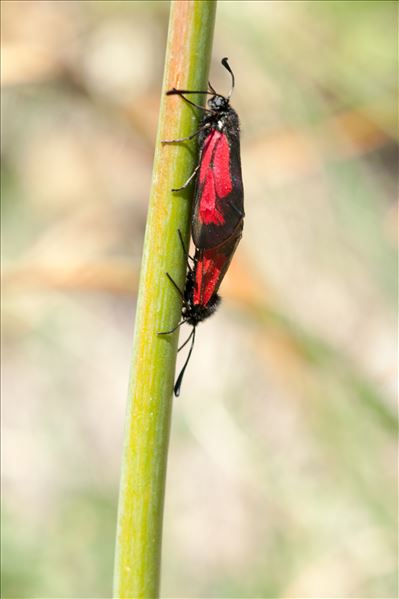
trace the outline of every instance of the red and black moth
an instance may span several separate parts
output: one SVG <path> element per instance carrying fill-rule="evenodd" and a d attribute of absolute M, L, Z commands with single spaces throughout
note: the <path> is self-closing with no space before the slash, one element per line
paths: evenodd
<path fill-rule="evenodd" d="M 178 95 L 187 103 L 202 110 L 204 114 L 198 130 L 188 137 L 163 143 L 183 142 L 198 136 L 199 152 L 198 164 L 188 180 L 179 188 L 172 191 L 180 191 L 188 186 L 194 178 L 196 179 L 192 223 L 192 234 L 194 245 L 200 249 L 210 249 L 222 244 L 232 237 L 236 237 L 241 230 L 244 216 L 242 175 L 241 170 L 239 124 L 238 115 L 230 105 L 230 100 L 234 87 L 235 79 L 227 58 L 223 58 L 221 62 L 231 75 L 232 82 L 231 91 L 227 97 L 217 94 L 209 82 L 209 91 L 178 90 L 174 88 L 166 93 L 169 95 Z M 210 95 L 206 108 L 199 105 L 186 98 L 186 94 L 205 94 Z"/>
<path fill-rule="evenodd" d="M 183 186 L 172 191 L 179 191 L 187 187 L 196 176 L 192 222 L 192 235 L 195 248 L 194 257 L 187 257 L 187 272 L 184 292 L 179 288 L 168 272 L 167 275 L 182 299 L 181 321 L 171 330 L 160 334 L 171 334 L 184 323 L 191 325 L 192 330 L 186 341 L 179 348 L 178 352 L 191 341 L 190 349 L 183 367 L 175 383 L 174 392 L 177 397 L 180 393 L 181 383 L 193 350 L 197 325 L 214 313 L 220 302 L 218 291 L 242 235 L 244 214 L 243 199 L 243 190 L 240 155 L 239 120 L 237 114 L 230 105 L 230 98 L 234 87 L 235 79 L 227 58 L 223 58 L 222 64 L 230 73 L 232 80 L 231 91 L 227 97 L 217 94 L 209 82 L 210 91 L 170 90 L 166 95 L 178 95 L 186 102 L 204 112 L 198 131 L 188 137 L 163 143 L 183 142 L 198 136 L 199 148 L 199 159 L 197 167 Z M 185 97 L 186 94 L 209 94 L 208 108 L 204 108 Z M 180 231 L 179 235 L 183 250 L 187 254 Z"/>
<path fill-rule="evenodd" d="M 198 324 L 212 315 L 220 304 L 221 299 L 217 292 L 230 264 L 233 255 L 241 237 L 242 226 L 237 234 L 218 247 L 205 250 L 196 249 L 194 257 L 189 256 L 186 251 L 180 230 L 178 232 L 183 249 L 187 257 L 187 272 L 184 292 L 180 289 L 169 273 L 166 273 L 168 278 L 182 298 L 182 304 L 181 321 L 172 330 L 160 333 L 160 335 L 167 335 L 172 333 L 185 323 L 192 325 L 192 330 L 186 341 L 179 347 L 178 352 L 191 341 L 190 349 L 183 367 L 176 381 L 174 388 L 175 395 L 179 397 L 182 380 L 194 346 L 196 330 Z"/>

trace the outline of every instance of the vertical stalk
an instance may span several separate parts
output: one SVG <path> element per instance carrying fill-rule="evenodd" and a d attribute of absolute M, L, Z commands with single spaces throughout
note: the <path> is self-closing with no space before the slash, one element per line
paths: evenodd
<path fill-rule="evenodd" d="M 171 188 L 180 186 L 195 168 L 196 152 L 195 143 L 163 145 L 160 140 L 169 140 L 191 135 L 198 126 L 199 111 L 187 105 L 177 96 L 166 97 L 165 92 L 172 87 L 191 89 L 206 89 L 213 34 L 216 5 L 216 0 L 174 0 L 171 5 L 164 78 L 150 198 L 139 289 L 130 379 L 121 478 L 116 543 L 114 581 L 114 597 L 155 599 L 159 593 L 163 507 L 172 397 L 178 334 L 157 337 L 158 332 L 170 330 L 180 321 L 181 299 L 165 276 L 168 271 L 180 287 L 184 287 L 186 263 L 177 233 L 179 227 L 188 242 L 192 188 L 180 193 L 172 193 Z M 204 102 L 203 96 L 194 97 L 194 101 Z"/>

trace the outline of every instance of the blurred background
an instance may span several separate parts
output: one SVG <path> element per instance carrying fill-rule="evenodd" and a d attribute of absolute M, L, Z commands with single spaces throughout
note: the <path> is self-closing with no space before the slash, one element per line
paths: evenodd
<path fill-rule="evenodd" d="M 213 319 L 201 326 L 181 397 L 174 405 L 165 512 L 162 596 L 170 598 L 396 598 L 397 515 L 396 406 L 396 367 L 397 55 L 397 7 L 395 2 L 222 1 L 218 7 L 210 80 L 219 92 L 227 92 L 231 83 L 219 61 L 227 55 L 237 77 L 233 103 L 242 121 L 242 157 L 247 213 L 243 240 L 222 287 L 223 305 Z M 69 1 L 2 1 L 2 15 L 3 429 L 3 596 L 10 598 L 109 598 L 111 594 L 115 525 L 124 416 L 137 289 L 159 105 L 169 7 L 167 2 Z"/>

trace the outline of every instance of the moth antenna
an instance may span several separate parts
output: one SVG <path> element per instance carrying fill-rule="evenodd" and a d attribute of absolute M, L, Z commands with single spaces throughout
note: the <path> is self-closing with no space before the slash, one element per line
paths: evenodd
<path fill-rule="evenodd" d="M 193 330 L 192 330 L 188 337 L 180 347 L 179 346 L 177 351 L 180 352 L 188 343 L 191 339 L 193 334 Z"/>
<path fill-rule="evenodd" d="M 210 88 L 211 92 L 213 95 L 217 95 L 217 93 L 214 89 L 210 82 L 208 80 L 208 87 Z"/>
<path fill-rule="evenodd" d="M 235 77 L 233 72 L 228 62 L 228 58 L 226 57 L 224 58 L 223 58 L 221 62 L 222 64 L 226 69 L 230 73 L 232 81 L 232 84 L 230 92 L 228 96 L 228 100 L 230 99 L 234 89 L 235 85 Z"/>
<path fill-rule="evenodd" d="M 194 345 L 196 328 L 194 327 L 193 326 L 192 336 L 192 340 L 190 349 L 185 363 L 176 381 L 174 388 L 174 393 L 177 398 L 180 394 L 180 391 L 183 378 L 186 369 L 192 353 Z"/>

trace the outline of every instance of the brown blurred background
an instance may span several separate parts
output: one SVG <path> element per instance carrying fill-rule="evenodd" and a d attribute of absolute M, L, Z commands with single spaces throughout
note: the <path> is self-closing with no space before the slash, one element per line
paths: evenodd
<path fill-rule="evenodd" d="M 222 289 L 224 301 L 218 313 L 198 330 L 197 343 L 180 398 L 174 405 L 166 499 L 162 593 L 164 597 L 370 598 L 396 598 L 396 554 L 397 528 L 395 426 L 396 341 L 397 79 L 397 7 L 395 2 L 222 2 L 218 6 L 210 81 L 223 94 L 230 86 L 219 59 L 228 55 L 237 79 L 233 102 L 242 120 L 242 155 L 247 214 L 243 239 Z M 10 598 L 109 598 L 111 593 L 116 510 L 124 416 L 137 287 L 154 148 L 169 7 L 167 2 L 2 1 L 3 399 L 3 596 Z"/>

